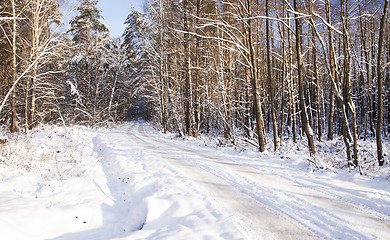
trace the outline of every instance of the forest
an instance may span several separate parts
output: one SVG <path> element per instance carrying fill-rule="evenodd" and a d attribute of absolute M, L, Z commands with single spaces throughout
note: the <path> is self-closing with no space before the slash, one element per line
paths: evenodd
<path fill-rule="evenodd" d="M 63 22 L 63 0 L 1 0 L 0 5 L 0 101 L 0 125 L 11 133 L 28 131 L 41 124 L 85 125 L 95 127 L 142 118 L 155 124 L 164 132 L 173 132 L 182 137 L 217 136 L 223 138 L 225 143 L 234 144 L 243 140 L 261 151 L 280 151 L 284 141 L 304 141 L 313 161 L 321 148 L 320 142 L 337 140 L 343 144 L 337 146 L 345 155 L 345 166 L 364 172 L 364 164 L 387 165 L 388 161 L 383 145 L 390 135 L 390 33 L 389 0 L 192 0 L 146 0 L 143 13 L 132 8 L 124 22 L 127 28 L 120 39 L 110 38 L 108 29 L 102 22 L 101 12 L 97 6 L 97 0 L 80 0 L 68 25 Z M 375 141 L 376 153 L 370 160 L 362 156 L 365 141 Z"/>

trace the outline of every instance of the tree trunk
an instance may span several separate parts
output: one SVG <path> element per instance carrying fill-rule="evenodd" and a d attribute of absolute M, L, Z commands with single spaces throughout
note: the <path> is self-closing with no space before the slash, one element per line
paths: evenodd
<path fill-rule="evenodd" d="M 12 25 L 12 76 L 12 80 L 11 85 L 12 85 L 16 82 L 17 74 L 17 62 L 16 64 L 17 58 L 16 37 L 16 25 L 17 27 L 16 18 L 15 0 L 11 0 L 12 10 L 12 18 L 13 16 Z M 12 92 L 11 101 L 11 107 L 12 115 L 11 124 L 11 128 L 10 130 L 12 133 L 17 131 L 17 122 L 16 101 L 16 90 L 15 88 Z"/>
<path fill-rule="evenodd" d="M 31 90 L 30 84 L 31 82 L 29 78 L 26 79 L 25 97 L 25 107 L 24 111 L 25 119 L 25 130 L 29 129 L 29 122 L 30 102 L 30 88 Z"/>
<path fill-rule="evenodd" d="M 382 140 L 381 133 L 383 113 L 383 77 L 382 65 L 383 53 L 384 28 L 385 23 L 387 14 L 389 7 L 389 0 L 385 0 L 384 7 L 384 11 L 381 20 L 380 25 L 378 45 L 378 49 L 377 70 L 378 94 L 378 111 L 377 122 L 376 133 L 377 153 L 379 166 L 383 166 L 384 164 L 382 145 Z"/>
<path fill-rule="evenodd" d="M 282 50 L 282 82 L 281 103 L 281 109 L 280 130 L 280 135 L 279 142 L 280 146 L 282 146 L 283 137 L 284 131 L 285 114 L 286 98 L 284 94 L 285 90 L 285 81 L 287 78 L 287 69 L 286 38 L 286 26 L 285 28 L 286 21 L 284 21 L 285 24 L 279 24 L 279 29 L 281 26 Z M 285 11 L 286 6 L 284 5 L 286 5 L 285 1 L 283 1 L 282 6 L 282 15 L 284 19 L 286 16 L 286 9 Z M 276 7 L 277 5 L 277 0 L 276 0 L 275 5 Z"/>
<path fill-rule="evenodd" d="M 313 73 L 314 91 L 315 104 L 317 123 L 317 128 L 318 140 L 321 141 L 322 135 L 321 111 L 320 100 L 320 82 L 318 74 L 317 52 L 316 35 L 315 22 L 313 18 L 310 19 L 312 30 L 312 46 L 313 68 Z M 313 10 L 313 6 L 314 8 L 312 1 L 310 1 L 310 13 L 312 16 Z"/>
<path fill-rule="evenodd" d="M 258 137 L 259 148 L 260 152 L 264 152 L 265 150 L 264 125 L 263 127 L 263 115 L 260 101 L 260 97 L 257 91 L 257 74 L 255 56 L 254 43 L 253 45 L 252 21 L 250 18 L 247 22 L 248 34 L 247 38 L 250 55 L 251 73 L 251 82 L 253 99 L 255 119 L 256 119 L 256 129 Z M 246 0 L 249 19 L 252 15 L 252 0 Z"/>
<path fill-rule="evenodd" d="M 121 65 L 122 67 L 123 62 L 121 62 L 120 66 L 119 66 L 117 71 L 116 72 L 114 81 L 113 85 L 111 89 L 111 91 L 108 107 L 108 116 L 111 120 L 112 117 L 111 114 L 112 104 L 114 97 L 115 92 L 116 90 L 116 86 L 118 81 L 118 77 L 121 70 Z M 115 121 L 115 118 L 114 119 Z"/>
<path fill-rule="evenodd" d="M 390 132 L 390 103 L 388 103 L 387 106 L 387 136 L 389 136 Z M 386 39 L 387 45 L 387 62 L 390 62 L 390 37 L 388 33 L 387 35 L 387 41 Z M 390 66 L 387 66 L 387 71 L 385 79 L 385 81 L 388 85 L 387 86 L 388 89 L 390 89 Z M 387 101 L 390 102 L 390 91 L 388 91 L 387 94 Z M 390 30 L 390 26 L 387 30 L 388 31 Z"/>
<path fill-rule="evenodd" d="M 306 105 L 304 97 L 303 80 L 303 66 L 301 48 L 301 25 L 298 13 L 295 14 L 296 34 L 296 50 L 297 54 L 298 76 L 298 92 L 301 117 L 303 128 L 308 140 L 309 149 L 312 156 L 315 156 L 314 134 L 312 129 L 309 123 L 307 114 Z M 294 9 L 297 13 L 298 9 L 298 0 L 294 0 Z"/>
<path fill-rule="evenodd" d="M 31 99 L 30 106 L 30 112 L 28 121 L 28 127 L 31 131 L 32 127 L 33 129 L 35 116 L 36 102 L 36 88 L 37 74 L 38 68 L 37 63 L 35 63 L 32 71 L 33 71 L 32 75 L 31 84 L 31 94 L 30 101 Z"/>
<path fill-rule="evenodd" d="M 251 84 L 250 75 L 250 68 L 246 67 L 245 68 L 245 77 L 244 88 L 245 94 L 243 98 L 244 98 L 243 123 L 244 123 L 243 132 L 243 136 L 247 138 L 251 137 L 250 136 L 250 132 L 251 124 L 250 125 L 251 119 L 251 115 L 250 96 L 250 91 L 249 87 Z M 244 41 L 244 45 L 249 49 L 247 45 L 248 41 Z M 249 60 L 249 56 L 245 56 L 248 58 Z M 248 38 L 248 36 L 245 37 Z"/>
<path fill-rule="evenodd" d="M 287 77 L 286 76 L 287 81 L 288 95 L 289 100 L 288 107 L 288 111 L 287 124 L 290 128 L 291 132 L 289 130 L 289 137 L 291 133 L 292 135 L 294 144 L 295 143 L 297 142 L 296 127 L 296 113 L 295 92 L 295 85 L 293 75 L 293 55 L 292 32 L 288 30 L 287 33 L 287 43 L 288 51 L 287 53 L 288 59 L 285 60 L 288 61 Z"/>
<path fill-rule="evenodd" d="M 356 167 L 358 166 L 357 145 L 357 131 L 356 110 L 352 99 L 351 92 L 351 60 L 349 44 L 348 19 L 347 21 L 348 5 L 348 0 L 342 0 L 341 4 L 343 37 L 344 64 L 343 96 L 343 117 L 344 121 L 343 126 L 343 133 L 347 151 L 348 165 Z M 350 148 L 349 141 L 350 136 L 348 136 L 349 130 L 348 117 L 348 109 L 351 110 L 353 119 L 352 120 L 353 153 L 353 162 L 351 159 L 349 149 Z"/>
<path fill-rule="evenodd" d="M 330 26 L 331 24 L 331 15 L 330 4 L 330 0 L 325 0 L 325 4 L 326 16 L 328 24 L 329 24 L 328 29 L 329 52 L 329 63 L 330 67 L 331 81 L 332 81 L 336 82 L 336 72 L 335 55 L 334 51 L 333 44 L 332 30 Z M 335 89 L 334 84 L 331 83 L 330 96 L 328 125 L 328 140 L 333 140 L 333 133 L 334 135 L 333 125 L 335 113 Z"/>
<path fill-rule="evenodd" d="M 274 150 L 276 152 L 279 147 L 278 138 L 278 127 L 276 118 L 275 101 L 274 80 L 272 76 L 272 65 L 271 58 L 272 58 L 271 54 L 271 49 L 270 28 L 270 20 L 268 19 L 269 15 L 269 0 L 266 0 L 266 33 L 267 55 L 267 66 L 268 76 L 269 90 L 270 100 L 271 110 L 273 129 Z"/>
<path fill-rule="evenodd" d="M 90 90 L 89 77 L 89 61 L 88 63 L 89 57 L 89 47 L 90 43 L 89 34 L 89 28 L 87 28 L 86 35 L 86 61 L 85 72 L 86 70 L 85 77 L 85 83 L 84 81 L 85 89 L 85 106 L 88 113 L 89 107 L 89 94 Z"/>
<path fill-rule="evenodd" d="M 195 86 L 194 93 L 194 137 L 197 138 L 198 136 L 199 127 L 200 123 L 200 103 L 199 94 L 200 74 L 200 38 L 196 36 L 196 44 L 195 49 L 196 47 L 195 60 L 195 71 L 194 88 Z M 198 23 L 198 19 L 200 16 L 201 4 L 201 0 L 197 0 L 196 3 L 196 13 L 197 18 L 195 19 L 196 23 L 197 25 Z"/>
<path fill-rule="evenodd" d="M 160 91 L 161 91 L 160 96 L 161 117 L 161 121 L 163 130 L 163 134 L 167 132 L 167 123 L 166 114 L 165 95 L 165 83 L 163 73 L 163 61 L 164 60 L 160 59 L 160 71 L 159 75 L 160 85 L 161 86 Z"/>
<path fill-rule="evenodd" d="M 190 64 L 189 33 L 189 23 L 188 14 L 189 16 L 188 0 L 184 0 L 183 3 L 183 7 L 185 12 L 184 15 L 184 58 L 185 56 L 184 65 L 184 75 L 185 81 L 184 85 L 185 117 L 185 134 L 189 136 L 193 135 L 192 134 L 191 117 L 191 100 L 192 102 L 191 93 L 191 81 Z"/>
<path fill-rule="evenodd" d="M 367 136 L 367 131 L 372 121 L 372 106 L 371 85 L 371 73 L 370 62 L 369 49 L 367 46 L 367 41 L 366 36 L 368 32 L 366 25 L 368 24 L 363 24 L 362 19 L 361 20 L 360 27 L 362 43 L 362 53 L 363 51 L 365 65 L 367 86 L 367 103 L 366 116 L 364 122 L 364 141 L 366 140 Z"/>
<path fill-rule="evenodd" d="M 32 64 L 38 57 L 38 52 L 41 39 L 41 29 L 43 26 L 39 24 L 45 24 L 41 22 L 44 17 L 42 15 L 44 10 L 43 1 L 36 0 L 31 3 L 33 4 L 32 9 L 32 24 L 31 28 L 32 32 L 32 37 L 31 60 Z M 32 68 L 32 73 L 30 89 L 26 91 L 31 93 L 29 107 L 30 105 L 29 113 L 27 114 L 28 118 L 26 120 L 28 128 L 32 129 L 34 123 L 36 107 L 36 88 L 37 78 L 38 66 L 38 62 L 35 62 Z"/>

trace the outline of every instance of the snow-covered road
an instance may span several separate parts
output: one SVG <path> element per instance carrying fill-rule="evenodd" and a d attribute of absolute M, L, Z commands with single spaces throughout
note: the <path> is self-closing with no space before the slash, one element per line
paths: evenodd
<path fill-rule="evenodd" d="M 377 238 L 382 239 L 390 239 L 390 230 L 389 215 L 375 210 L 361 203 L 356 203 L 351 199 L 336 194 L 328 184 L 321 186 L 318 182 L 315 187 L 301 174 L 292 173 L 285 175 L 286 170 L 282 166 L 276 167 L 270 172 L 268 167 L 255 167 L 245 166 L 236 161 L 237 156 L 219 153 L 216 151 L 194 148 L 170 141 L 155 137 L 151 128 L 144 124 L 137 124 L 132 126 L 129 131 L 132 141 L 150 150 L 156 157 L 166 161 L 195 183 L 202 193 L 214 202 L 224 214 L 246 237 L 254 239 L 312 239 L 316 238 L 369 239 Z M 366 202 L 371 200 L 366 198 Z"/>
<path fill-rule="evenodd" d="M 241 175 L 258 175 L 254 170 L 231 162 L 225 161 L 191 149 L 161 141 L 146 133 L 144 124 L 139 124 L 134 126 L 130 129 L 129 134 L 134 142 L 138 145 L 143 146 L 151 151 L 155 157 L 167 162 L 172 166 L 180 171 L 184 176 L 189 178 L 211 202 L 213 202 L 230 221 L 249 239 L 315 239 L 315 236 L 299 223 L 272 209 L 258 201 L 252 196 L 244 192 L 246 190 L 236 185 L 231 185 L 231 182 L 222 178 L 215 173 L 223 170 L 224 167 L 217 169 L 213 169 L 217 172 L 207 171 L 207 168 L 194 164 L 197 161 L 201 160 L 223 166 L 229 166 L 229 170 L 233 170 Z M 190 157 L 195 161 L 187 161 Z"/>
<path fill-rule="evenodd" d="M 227 148 L 216 148 L 192 139 L 185 141 L 168 134 L 164 135 L 155 130 L 149 123 L 133 122 L 110 129 L 91 130 L 84 128 L 76 128 L 70 131 L 57 128 L 33 135 L 29 146 L 40 151 L 53 160 L 46 160 L 28 172 L 20 172 L 0 163 L 0 236 L 4 239 L 51 239 L 55 240 L 86 239 L 102 240 L 109 239 L 390 239 L 390 188 L 387 179 L 372 179 L 353 173 L 309 172 L 305 160 L 306 151 L 293 151 L 283 155 L 267 152 L 261 154 L 251 150 L 240 152 Z"/>

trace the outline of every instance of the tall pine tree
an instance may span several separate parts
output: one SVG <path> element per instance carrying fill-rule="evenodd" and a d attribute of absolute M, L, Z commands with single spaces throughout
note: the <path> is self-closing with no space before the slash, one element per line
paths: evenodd
<path fill-rule="evenodd" d="M 89 60 L 93 47 L 97 44 L 97 40 L 103 36 L 107 35 L 108 29 L 106 25 L 101 22 L 103 18 L 101 14 L 101 10 L 97 6 L 98 0 L 80 0 L 80 5 L 76 8 L 79 14 L 73 18 L 70 22 L 71 28 L 67 31 L 73 35 L 73 41 L 80 47 L 81 53 L 85 59 L 85 68 L 84 83 L 79 85 L 84 85 L 84 96 L 85 100 L 84 103 L 88 112 L 90 89 L 91 89 L 90 82 L 90 65 Z"/>

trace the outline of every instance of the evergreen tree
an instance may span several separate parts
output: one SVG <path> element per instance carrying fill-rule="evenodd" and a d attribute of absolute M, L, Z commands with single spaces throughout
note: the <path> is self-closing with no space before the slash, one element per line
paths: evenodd
<path fill-rule="evenodd" d="M 123 36 L 123 42 L 121 47 L 125 49 L 126 55 L 126 66 L 130 73 L 132 78 L 136 79 L 140 77 L 143 73 L 143 67 L 148 63 L 147 47 L 145 43 L 146 39 L 145 39 L 149 34 L 149 27 L 145 20 L 143 14 L 132 8 L 130 13 L 126 19 L 125 23 L 126 27 Z"/>
<path fill-rule="evenodd" d="M 108 36 L 108 29 L 106 25 L 101 22 L 102 16 L 101 11 L 97 6 L 98 0 L 81 0 L 80 5 L 76 8 L 79 14 L 73 18 L 70 22 L 71 28 L 67 31 L 73 35 L 73 41 L 80 47 L 81 53 L 85 62 L 85 67 L 84 84 L 78 84 L 80 85 L 84 85 L 84 96 L 85 100 L 84 103 L 87 111 L 88 111 L 89 101 L 91 92 L 90 65 L 91 50 L 103 39 Z"/>
<path fill-rule="evenodd" d="M 131 9 L 129 14 L 126 19 L 125 23 L 126 27 L 123 36 L 123 42 L 121 46 L 125 52 L 126 58 L 124 62 L 124 67 L 127 74 L 127 84 L 129 88 L 133 106 L 129 107 L 134 109 L 138 108 L 145 109 L 144 101 L 138 97 L 142 95 L 150 97 L 155 95 L 157 91 L 149 91 L 150 89 L 145 82 L 152 82 L 151 80 L 155 74 L 156 65 L 158 65 L 159 59 L 158 51 L 155 47 L 154 41 L 151 37 L 152 31 L 151 33 L 152 28 L 150 24 L 146 19 L 146 15 L 134 9 Z M 129 116 L 134 118 L 135 116 Z"/>

